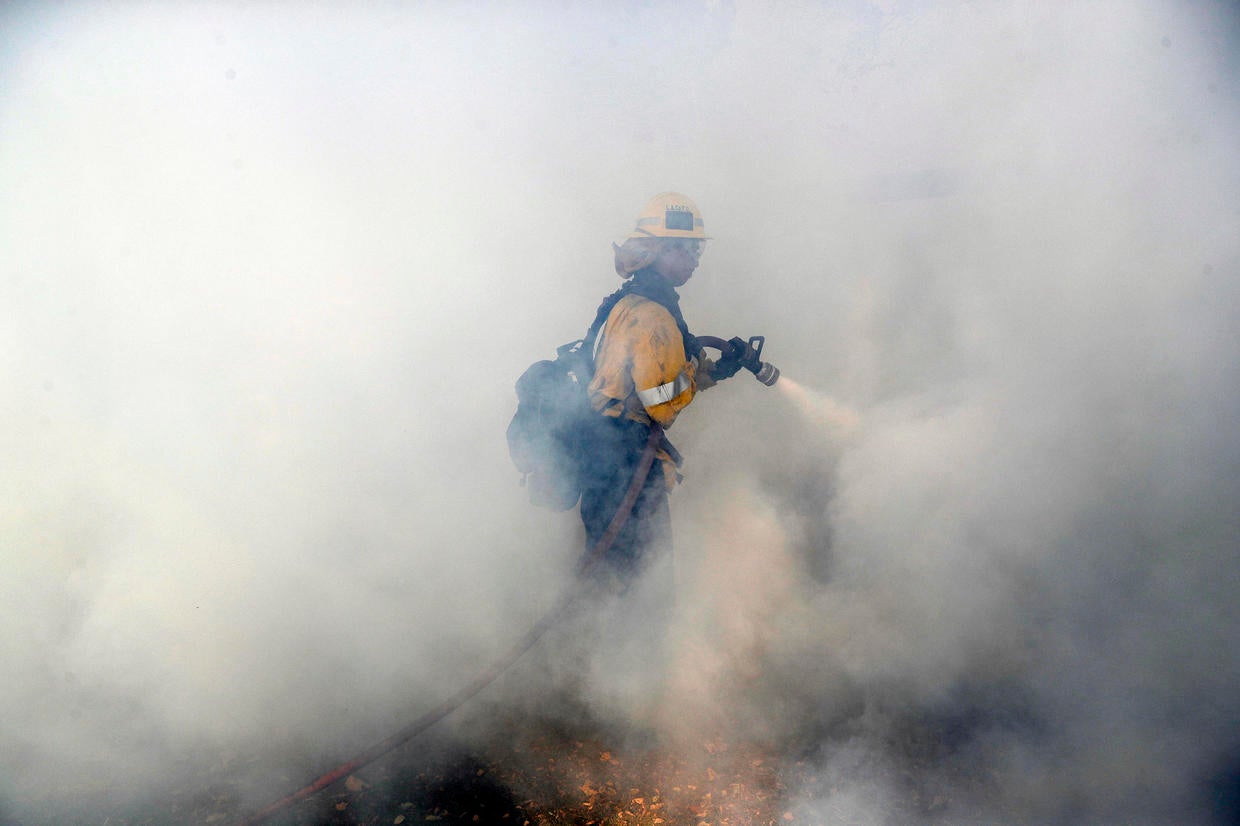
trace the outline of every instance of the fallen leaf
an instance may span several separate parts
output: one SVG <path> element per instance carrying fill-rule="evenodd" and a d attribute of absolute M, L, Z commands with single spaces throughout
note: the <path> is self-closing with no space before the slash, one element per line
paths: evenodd
<path fill-rule="evenodd" d="M 368 783 L 353 775 L 349 775 L 346 779 L 344 784 L 346 789 L 351 792 L 359 792 L 368 787 Z"/>
<path fill-rule="evenodd" d="M 785 812 L 782 817 L 786 821 L 791 821 L 795 819 L 794 815 L 790 812 Z"/>
<path fill-rule="evenodd" d="M 343 811 L 348 807 L 348 803 L 343 801 L 335 804 L 335 809 L 339 811 Z"/>
<path fill-rule="evenodd" d="M 402 824 L 405 820 L 405 815 L 398 815 L 393 819 L 393 824 L 398 824 L 396 825 Z"/>

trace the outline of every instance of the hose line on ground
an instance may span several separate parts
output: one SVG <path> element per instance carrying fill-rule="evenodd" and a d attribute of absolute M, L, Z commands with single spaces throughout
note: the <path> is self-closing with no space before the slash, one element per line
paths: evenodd
<path fill-rule="evenodd" d="M 651 468 L 656 450 L 662 440 L 663 428 L 657 423 L 652 423 L 649 435 L 630 484 L 623 499 L 604 534 L 586 556 L 580 569 L 578 581 L 562 595 L 556 605 L 535 623 L 512 647 L 506 655 L 494 662 L 492 666 L 438 705 L 387 738 L 371 746 L 347 762 L 322 775 L 300 789 L 270 804 L 237 822 L 236 826 L 255 826 L 288 807 L 313 795 L 411 740 L 459 708 L 489 685 L 530 650 L 541 637 L 565 615 L 581 594 L 585 575 L 606 553 L 630 515 Z"/>

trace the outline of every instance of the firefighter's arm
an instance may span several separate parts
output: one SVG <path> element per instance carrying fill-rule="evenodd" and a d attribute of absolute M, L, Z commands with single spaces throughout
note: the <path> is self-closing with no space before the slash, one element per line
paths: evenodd
<path fill-rule="evenodd" d="M 670 314 L 653 303 L 642 308 L 648 310 L 642 326 L 644 334 L 637 339 L 633 355 L 632 376 L 637 397 L 650 417 L 665 427 L 670 426 L 679 412 L 691 402 L 696 390 L 695 382 L 696 364 L 685 361 L 683 339 Z"/>

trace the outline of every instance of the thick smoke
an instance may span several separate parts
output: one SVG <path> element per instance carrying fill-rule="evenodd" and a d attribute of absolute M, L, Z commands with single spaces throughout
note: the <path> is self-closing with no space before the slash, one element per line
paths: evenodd
<path fill-rule="evenodd" d="M 534 512 L 518 486 L 502 440 L 520 370 L 584 330 L 599 299 L 616 286 L 609 249 L 650 194 L 674 187 L 699 201 L 713 240 L 684 296 L 687 320 L 701 334 L 768 336 L 767 356 L 807 392 L 769 391 L 743 376 L 701 396 L 671 432 L 689 462 L 674 501 L 678 602 L 661 720 L 670 743 L 717 731 L 813 760 L 818 780 L 793 790 L 804 817 L 852 822 L 1205 822 L 1222 816 L 1240 764 L 1240 624 L 1234 595 L 1240 563 L 1240 345 L 1239 18 L 1227 3 L 921 3 L 622 5 L 605 12 L 552 4 L 379 6 L 10 4 L 0 15 L 0 254 L 5 422 L 0 597 L 0 820 L 155 796 L 200 760 L 255 761 L 253 800 L 290 791 L 271 765 L 302 781 L 450 693 L 539 616 L 568 584 L 581 539 L 574 515 Z M 592 697 L 599 712 L 633 711 L 613 685 Z M 497 691 L 492 702 L 522 708 L 528 675 Z"/>

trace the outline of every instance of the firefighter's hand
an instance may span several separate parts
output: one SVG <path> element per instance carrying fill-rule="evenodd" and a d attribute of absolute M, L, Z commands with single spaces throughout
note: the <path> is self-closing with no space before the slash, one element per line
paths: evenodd
<path fill-rule="evenodd" d="M 733 337 L 728 342 L 732 349 L 729 356 L 737 361 L 739 366 L 754 369 L 757 363 L 756 358 L 757 354 L 755 352 L 746 341 L 738 337 Z"/>
<path fill-rule="evenodd" d="M 725 380 L 735 375 L 741 367 L 740 359 L 734 355 L 729 355 L 724 356 L 713 365 L 712 376 L 716 382 Z"/>

